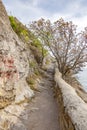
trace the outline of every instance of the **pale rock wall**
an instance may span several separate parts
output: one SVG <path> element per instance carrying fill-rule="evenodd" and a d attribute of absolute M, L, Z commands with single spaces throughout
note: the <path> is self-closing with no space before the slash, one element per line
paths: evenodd
<path fill-rule="evenodd" d="M 0 130 L 27 130 L 26 125 L 23 124 L 26 117 L 24 116 L 20 118 L 20 117 L 24 112 L 26 104 L 27 105 L 26 101 L 29 101 L 34 95 L 33 91 L 30 88 L 26 81 L 26 77 L 29 76 L 30 69 L 29 64 L 29 53 L 30 55 L 29 49 L 26 48 L 25 45 L 18 37 L 12 29 L 10 25 L 9 19 L 7 15 L 6 11 L 1 0 L 0 1 Z"/>
<path fill-rule="evenodd" d="M 28 76 L 29 72 L 29 60 L 28 62 L 29 56 L 27 55 L 29 50 L 26 50 L 25 44 L 20 40 L 16 34 L 15 34 L 10 25 L 9 19 L 7 15 L 6 11 L 3 5 L 1 0 L 0 1 L 0 108 L 2 108 L 9 104 L 11 104 L 11 102 L 19 103 L 27 99 L 30 99 L 34 94 L 33 92 L 28 85 L 26 81 L 26 77 Z"/>
<path fill-rule="evenodd" d="M 26 102 L 30 100 L 34 95 L 34 93 L 30 88 L 26 81 L 27 76 L 29 76 L 30 72 L 29 62 L 30 58 L 30 52 L 28 47 L 28 50 L 24 43 L 20 40 L 13 30 L 10 25 L 9 19 L 7 15 L 6 11 L 1 0 L 0 1 L 0 130 L 27 130 L 27 126 L 25 125 L 24 124 L 24 119 L 25 121 L 27 117 L 24 115 L 23 115 L 25 108 L 27 104 Z M 22 115 L 24 117 L 19 117 Z"/>
<path fill-rule="evenodd" d="M 54 78 L 56 83 L 56 87 L 59 87 L 61 91 L 63 99 L 64 107 L 67 114 L 68 112 L 69 117 L 70 117 L 73 124 L 75 128 L 75 130 L 87 130 L 87 105 L 77 94 L 74 88 L 67 83 L 62 79 L 62 76 L 58 69 L 56 67 L 55 71 L 55 75 Z"/>

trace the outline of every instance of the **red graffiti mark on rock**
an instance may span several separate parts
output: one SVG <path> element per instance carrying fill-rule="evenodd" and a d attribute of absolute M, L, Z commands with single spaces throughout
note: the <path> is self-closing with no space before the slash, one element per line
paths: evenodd
<path fill-rule="evenodd" d="M 6 81 L 9 80 L 15 80 L 13 79 L 17 80 L 19 78 L 19 74 L 15 65 L 14 64 L 14 60 L 12 56 L 5 55 L 7 56 L 3 55 L 0 55 L 0 77 L 6 80 Z"/>

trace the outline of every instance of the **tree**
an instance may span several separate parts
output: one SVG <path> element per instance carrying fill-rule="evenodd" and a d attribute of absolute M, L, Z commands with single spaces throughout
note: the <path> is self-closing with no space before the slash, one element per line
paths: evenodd
<path fill-rule="evenodd" d="M 76 73 L 80 70 L 81 70 L 81 67 L 83 67 L 85 62 L 87 62 L 87 51 L 86 38 L 87 38 L 85 34 L 87 30 L 83 32 L 77 34 L 76 31 L 76 24 L 75 26 L 72 22 L 68 22 L 64 21 L 62 18 L 53 23 L 50 22 L 50 20 L 41 19 L 37 21 L 32 22 L 30 26 L 31 31 L 41 40 L 43 46 L 46 46 L 51 53 L 52 53 L 56 60 L 58 64 L 58 68 L 60 72 L 64 75 L 65 75 L 71 72 L 72 70 L 75 74 Z"/>

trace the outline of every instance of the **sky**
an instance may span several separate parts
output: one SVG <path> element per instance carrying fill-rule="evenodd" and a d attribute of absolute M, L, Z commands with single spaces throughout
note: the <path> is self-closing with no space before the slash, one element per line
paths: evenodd
<path fill-rule="evenodd" d="M 9 15 L 11 15 L 16 16 L 19 20 L 25 24 L 27 24 L 32 21 L 37 20 L 41 18 L 49 19 L 53 22 L 57 20 L 62 17 L 63 19 L 67 21 L 71 21 L 76 25 L 78 25 L 78 30 L 83 30 L 87 25 L 87 0 L 2 0 L 4 4 Z"/>

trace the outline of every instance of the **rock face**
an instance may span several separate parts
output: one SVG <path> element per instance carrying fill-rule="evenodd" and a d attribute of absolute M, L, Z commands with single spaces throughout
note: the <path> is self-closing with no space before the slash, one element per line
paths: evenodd
<path fill-rule="evenodd" d="M 23 42 L 19 39 L 12 29 L 10 25 L 9 19 L 7 15 L 6 11 L 3 5 L 1 0 L 0 1 L 0 108 L 3 108 L 9 104 L 11 104 L 13 102 L 18 103 L 22 102 L 27 99 L 28 99 L 33 96 L 33 92 L 29 87 L 26 81 L 26 77 L 28 76 L 29 72 L 29 64 L 28 60 L 27 51 L 25 47 Z"/>
<path fill-rule="evenodd" d="M 26 49 L 25 44 L 20 40 L 11 27 L 8 16 L 1 0 L 0 1 L 0 130 L 26 130 L 26 129 L 19 117 L 23 112 L 26 104 L 25 101 L 29 100 L 34 94 L 32 90 L 30 88 L 26 81 L 27 76 L 29 76 L 29 71 L 30 73 L 29 66 L 29 49 Z"/>

